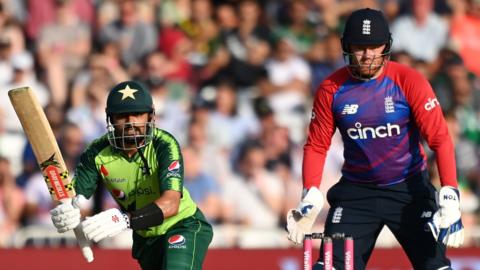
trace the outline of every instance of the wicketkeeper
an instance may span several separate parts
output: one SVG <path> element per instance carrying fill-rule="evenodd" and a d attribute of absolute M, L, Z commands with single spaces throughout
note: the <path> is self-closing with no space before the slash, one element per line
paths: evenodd
<path fill-rule="evenodd" d="M 290 211 L 287 217 L 289 239 L 298 244 L 302 242 L 305 233 L 310 233 L 316 218 L 324 203 L 323 194 L 319 190 L 326 154 L 335 130 L 339 128 L 344 144 L 344 162 L 341 180 L 327 192 L 327 199 L 331 207 L 325 225 L 325 234 L 344 233 L 354 237 L 355 269 L 365 269 L 380 231 L 385 225 L 391 230 L 406 253 L 414 269 L 450 269 L 450 262 L 446 256 L 446 247 L 459 247 L 463 242 L 463 226 L 461 220 L 459 193 L 457 185 L 454 149 L 440 105 L 428 81 L 418 71 L 389 60 L 392 42 L 391 34 L 386 20 L 380 11 L 366 8 L 355 11 L 348 17 L 341 42 L 346 66 L 336 71 L 320 84 L 316 93 L 307 142 L 304 148 L 303 173 L 304 194 L 298 208 Z M 435 153 L 441 184 L 438 195 L 428 176 L 426 158 L 421 142 L 422 137 Z M 334 265 L 336 269 L 343 269 L 343 241 L 334 241 Z"/>

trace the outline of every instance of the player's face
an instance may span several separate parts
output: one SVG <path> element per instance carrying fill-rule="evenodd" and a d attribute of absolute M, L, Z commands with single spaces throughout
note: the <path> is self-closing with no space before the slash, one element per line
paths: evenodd
<path fill-rule="evenodd" d="M 350 45 L 350 49 L 353 55 L 353 59 L 356 73 L 363 77 L 370 78 L 374 78 L 380 73 L 383 66 L 385 56 L 384 55 L 385 44 L 380 45 Z"/>
<path fill-rule="evenodd" d="M 130 113 L 116 114 L 112 115 L 112 124 L 114 125 L 116 137 L 123 137 L 126 145 L 134 145 L 139 142 L 135 138 L 138 136 L 143 137 L 146 133 L 147 127 L 146 123 L 149 122 L 149 113 L 145 112 L 139 113 Z"/>

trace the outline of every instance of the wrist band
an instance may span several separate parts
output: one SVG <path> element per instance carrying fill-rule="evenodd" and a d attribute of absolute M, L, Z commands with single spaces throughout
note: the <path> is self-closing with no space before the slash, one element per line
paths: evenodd
<path fill-rule="evenodd" d="M 155 204 L 157 203 L 152 202 L 144 207 L 133 212 L 132 213 L 130 219 L 130 228 L 134 230 L 142 230 L 162 224 L 164 220 L 164 215 L 162 210 Z"/>

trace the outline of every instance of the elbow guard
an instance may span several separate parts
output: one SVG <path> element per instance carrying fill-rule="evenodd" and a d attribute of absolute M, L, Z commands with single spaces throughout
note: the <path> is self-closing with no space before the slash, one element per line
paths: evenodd
<path fill-rule="evenodd" d="M 134 230 L 142 230 L 162 224 L 164 220 L 164 215 L 162 210 L 156 203 L 152 202 L 144 207 L 133 212 L 132 213 L 130 219 L 130 228 Z"/>

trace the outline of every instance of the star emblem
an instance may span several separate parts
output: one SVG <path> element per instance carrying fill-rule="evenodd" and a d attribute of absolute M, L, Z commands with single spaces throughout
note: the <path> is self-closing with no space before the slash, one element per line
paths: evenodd
<path fill-rule="evenodd" d="M 125 88 L 121 90 L 117 91 L 121 93 L 122 93 L 122 101 L 127 98 L 131 98 L 135 100 L 135 98 L 134 93 L 138 91 L 138 90 L 130 88 L 128 84 L 127 84 Z"/>

